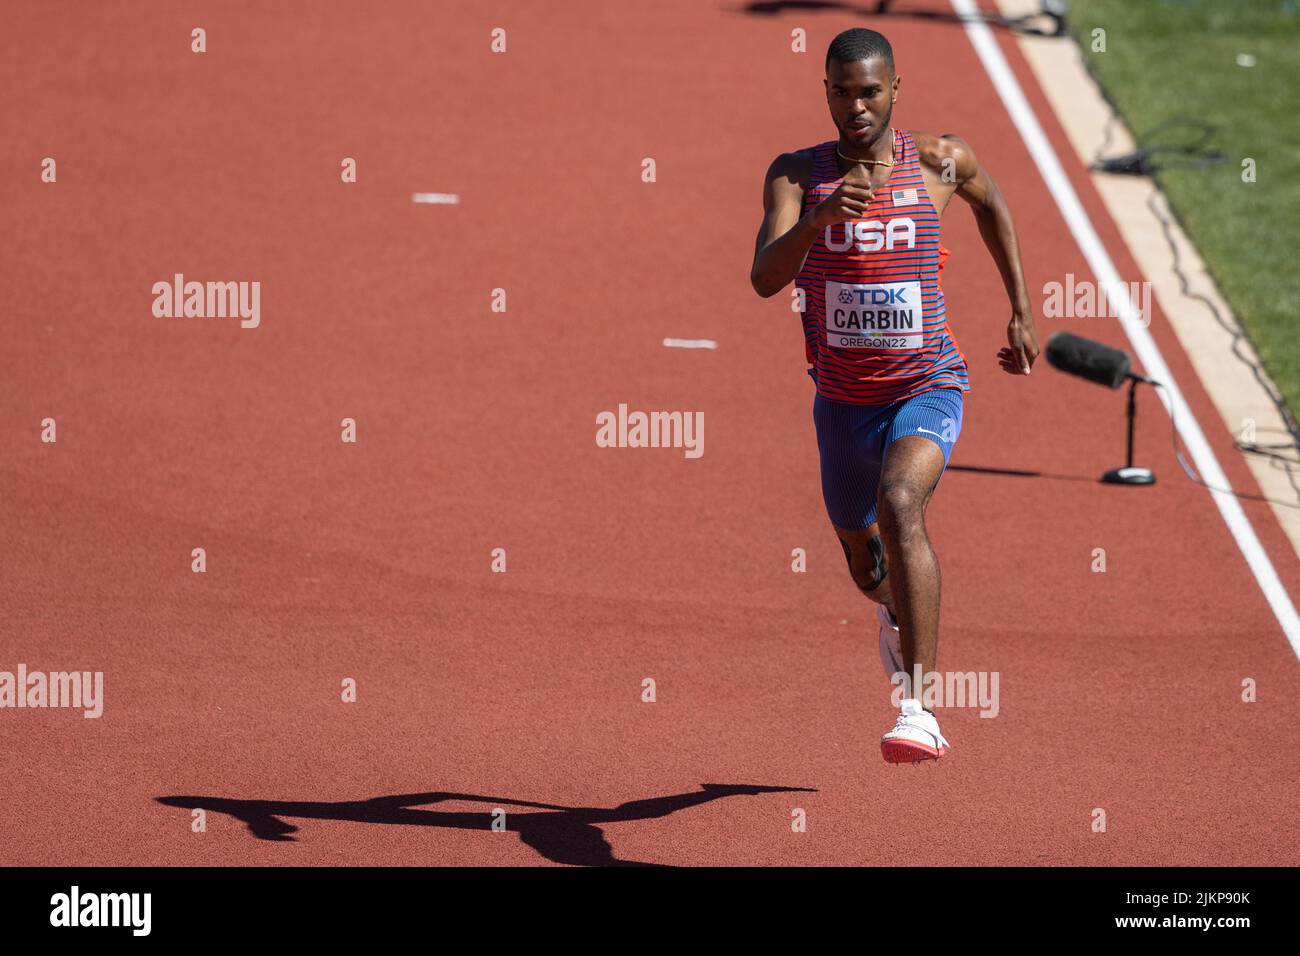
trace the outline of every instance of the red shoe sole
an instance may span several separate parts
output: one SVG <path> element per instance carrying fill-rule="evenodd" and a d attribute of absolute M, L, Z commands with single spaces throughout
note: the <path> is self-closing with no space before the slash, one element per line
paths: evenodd
<path fill-rule="evenodd" d="M 903 740 L 889 740 L 881 742 L 881 751 L 883 759 L 890 763 L 911 763 L 934 759 L 944 756 L 947 748 L 935 748 L 914 742 Z"/>

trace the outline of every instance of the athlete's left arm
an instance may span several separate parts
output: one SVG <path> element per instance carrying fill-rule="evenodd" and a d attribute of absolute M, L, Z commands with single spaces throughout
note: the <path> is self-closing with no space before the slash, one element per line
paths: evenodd
<path fill-rule="evenodd" d="M 980 165 L 971 147 L 959 137 L 950 134 L 941 137 L 937 145 L 942 173 L 949 182 L 956 182 L 955 192 L 971 205 L 983 240 L 999 269 L 1012 309 L 1012 315 L 1007 328 L 1008 346 L 998 352 L 1000 367 L 1012 374 L 1028 374 L 1039 352 L 1030 300 L 1022 268 L 1016 232 L 1008 205 L 995 181 Z"/>

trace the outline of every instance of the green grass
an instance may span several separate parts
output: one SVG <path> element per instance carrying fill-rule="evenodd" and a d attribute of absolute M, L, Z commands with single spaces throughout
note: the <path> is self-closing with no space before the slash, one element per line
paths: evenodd
<path fill-rule="evenodd" d="M 1137 138 L 1171 117 L 1188 117 L 1205 121 L 1217 128 L 1206 147 L 1227 154 L 1228 161 L 1202 170 L 1167 169 L 1156 172 L 1157 181 L 1230 303 L 1293 412 L 1300 412 L 1300 322 L 1297 317 L 1300 240 L 1300 0 L 1071 0 L 1070 26 L 1104 92 Z M 1242 160 L 1255 159 L 1256 183 L 1242 182 Z M 1106 52 L 1092 52 L 1093 29 L 1105 29 Z M 1184 307 L 1214 321 L 1204 305 L 1186 299 Z M 1254 67 L 1239 67 L 1236 57 L 1244 52 L 1256 58 Z"/>

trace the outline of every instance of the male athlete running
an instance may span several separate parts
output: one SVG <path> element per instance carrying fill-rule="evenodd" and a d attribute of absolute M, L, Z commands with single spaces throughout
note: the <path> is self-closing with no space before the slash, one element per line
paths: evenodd
<path fill-rule="evenodd" d="M 750 280 L 761 297 L 773 296 L 793 281 L 805 297 L 803 318 L 809 373 L 817 384 L 813 412 L 820 454 L 823 497 L 858 588 L 878 604 L 881 656 L 889 677 L 903 671 L 905 694 L 894 729 L 881 736 L 882 757 L 893 763 L 941 757 L 949 747 L 932 712 L 924 708 L 912 675 L 936 672 L 941 574 L 924 525 L 925 508 L 948 462 L 962 423 L 963 393 L 970 390 L 966 361 L 949 329 L 939 279 L 948 251 L 940 244 L 940 216 L 955 193 L 972 206 L 984 242 L 999 269 L 1011 307 L 1006 346 L 997 355 L 1004 372 L 1028 375 L 1039 352 L 1011 214 L 998 188 L 961 137 L 894 129 L 890 122 L 900 83 L 889 42 L 878 32 L 854 28 L 838 35 L 827 50 L 825 91 L 839 139 L 777 157 L 766 174 L 763 215 Z"/>

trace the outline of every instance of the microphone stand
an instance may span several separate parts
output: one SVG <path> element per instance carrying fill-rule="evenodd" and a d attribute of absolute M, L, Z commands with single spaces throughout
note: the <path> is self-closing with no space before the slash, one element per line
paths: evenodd
<path fill-rule="evenodd" d="M 1156 483 L 1155 473 L 1148 468 L 1133 467 L 1134 431 L 1136 411 L 1135 390 L 1139 381 L 1152 381 L 1142 376 L 1128 373 L 1129 385 L 1127 404 L 1127 453 L 1125 466 L 1108 470 L 1101 477 L 1101 482 L 1134 485 L 1148 485 Z"/>

